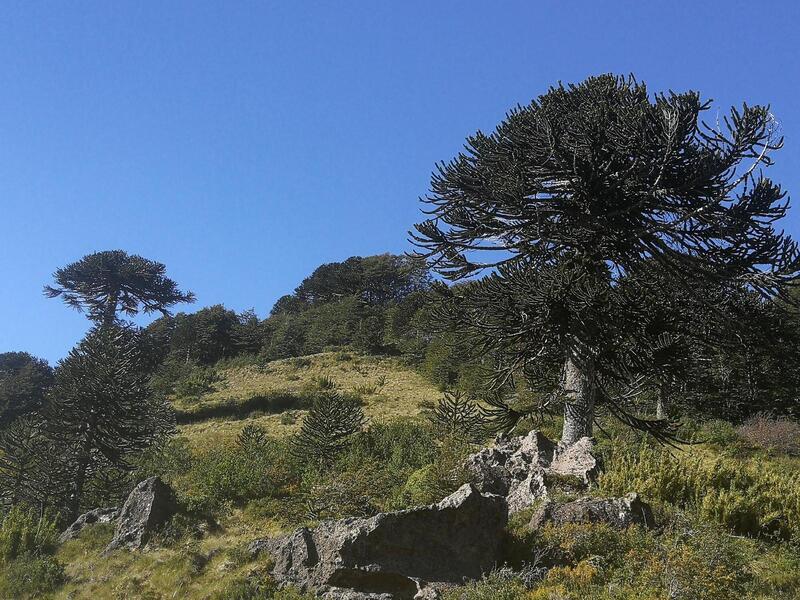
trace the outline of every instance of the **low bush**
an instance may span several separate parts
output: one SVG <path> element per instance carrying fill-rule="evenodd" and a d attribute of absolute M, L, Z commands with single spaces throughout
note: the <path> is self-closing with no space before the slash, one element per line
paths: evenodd
<path fill-rule="evenodd" d="M 176 381 L 174 388 L 174 392 L 179 396 L 186 397 L 197 397 L 214 389 L 216 383 L 220 382 L 222 379 L 218 372 L 213 368 L 197 366 Z"/>
<path fill-rule="evenodd" d="M 220 512 L 225 512 L 229 505 L 242 505 L 251 500 L 268 497 L 280 497 L 298 476 L 299 468 L 292 458 L 285 441 L 266 438 L 257 443 L 249 440 L 230 448 L 216 448 L 194 456 L 191 470 L 178 478 L 176 483 L 179 499 L 188 511 L 201 515 L 212 516 Z"/>
<path fill-rule="evenodd" d="M 737 428 L 738 435 L 752 445 L 762 448 L 769 453 L 781 453 L 793 456 L 800 456 L 800 422 L 784 417 L 773 417 L 762 414 L 750 418 Z"/>
<path fill-rule="evenodd" d="M 705 517 L 742 534 L 754 536 L 764 535 L 800 540 L 800 474 L 777 472 L 761 461 L 748 466 L 741 461 L 727 458 L 706 459 L 688 456 L 674 457 L 669 451 L 647 445 L 642 445 L 613 455 L 600 479 L 600 492 L 615 495 L 622 495 L 635 490 L 646 498 L 678 506 L 695 508 Z"/>
<path fill-rule="evenodd" d="M 24 555 L 40 555 L 52 553 L 55 548 L 58 535 L 57 521 L 55 516 L 48 513 L 40 516 L 37 511 L 22 504 L 18 504 L 12 507 L 4 516 L 0 525 L 0 561 L 8 562 Z"/>
<path fill-rule="evenodd" d="M 226 401 L 200 404 L 188 410 L 175 409 L 176 424 L 190 424 L 216 418 L 227 419 L 244 419 L 258 411 L 264 414 L 275 414 L 290 410 L 306 409 L 311 407 L 316 399 L 320 397 L 323 392 L 315 391 L 308 391 L 297 394 L 288 392 L 278 392 L 262 394 L 257 394 L 245 399 L 230 399 Z"/>

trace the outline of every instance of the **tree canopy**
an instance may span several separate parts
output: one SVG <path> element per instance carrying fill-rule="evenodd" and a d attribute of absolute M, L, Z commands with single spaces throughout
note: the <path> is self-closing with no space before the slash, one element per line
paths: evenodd
<path fill-rule="evenodd" d="M 0 430 L 19 416 L 36 411 L 43 405 L 47 389 L 53 384 L 53 371 L 46 361 L 33 356 L 26 352 L 7 352 L 0 354 Z"/>
<path fill-rule="evenodd" d="M 85 311 L 91 320 L 97 323 L 111 324 L 116 320 L 118 311 L 131 317 L 143 312 L 147 314 L 157 312 L 168 315 L 168 308 L 178 303 L 194 301 L 194 293 L 179 290 L 176 282 L 166 276 L 166 265 L 135 255 L 131 255 L 121 250 L 95 252 L 54 272 L 55 285 L 44 287 L 45 295 L 52 298 L 61 297 L 66 304 L 80 311 Z"/>

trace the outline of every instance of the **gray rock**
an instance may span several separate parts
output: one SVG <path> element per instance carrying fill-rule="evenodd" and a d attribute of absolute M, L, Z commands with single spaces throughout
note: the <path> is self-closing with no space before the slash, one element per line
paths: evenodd
<path fill-rule="evenodd" d="M 508 514 L 504 498 L 493 494 L 481 494 L 472 484 L 466 484 L 439 503 L 413 509 L 380 514 L 373 517 L 324 522 L 314 529 L 302 528 L 283 538 L 259 540 L 252 543 L 249 550 L 254 554 L 268 552 L 274 559 L 273 575 L 278 582 L 295 584 L 303 590 L 324 594 L 328 598 L 387 599 L 435 598 L 435 584 L 439 582 L 460 582 L 467 578 L 477 578 L 494 567 L 500 556 L 501 545 Z"/>
<path fill-rule="evenodd" d="M 59 544 L 74 539 L 86 526 L 100 523 L 106 523 L 114 521 L 118 516 L 120 511 L 118 507 L 111 507 L 107 508 L 97 508 L 80 515 L 66 530 L 62 532 L 58 539 Z"/>
<path fill-rule="evenodd" d="M 493 448 L 485 448 L 467 459 L 466 467 L 471 474 L 474 483 L 480 492 L 498 494 L 506 497 L 509 510 L 512 514 L 531 506 L 548 495 L 548 480 L 569 478 L 580 487 L 586 487 L 599 473 L 599 463 L 592 453 L 593 443 L 589 438 L 583 438 L 571 446 L 563 446 L 552 441 L 535 429 L 527 435 L 518 437 L 498 436 Z"/>
<path fill-rule="evenodd" d="M 119 515 L 117 527 L 114 537 L 105 550 L 106 553 L 119 548 L 138 549 L 145 545 L 154 530 L 168 521 L 175 513 L 177 509 L 173 492 L 169 486 L 156 477 L 151 477 L 139 483 L 129 495 Z"/>
<path fill-rule="evenodd" d="M 532 518 L 530 526 L 534 529 L 540 528 L 549 522 L 558 525 L 570 523 L 606 523 L 616 528 L 623 529 L 635 524 L 641 525 L 649 528 L 655 526 L 652 511 L 649 505 L 641 500 L 636 493 L 629 493 L 623 498 L 582 498 L 572 502 L 562 503 L 547 501 L 538 509 Z"/>

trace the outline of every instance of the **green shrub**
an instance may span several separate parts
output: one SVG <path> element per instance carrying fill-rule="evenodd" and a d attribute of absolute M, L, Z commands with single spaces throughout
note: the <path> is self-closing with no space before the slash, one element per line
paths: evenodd
<path fill-rule="evenodd" d="M 704 517 L 722 524 L 742 534 L 751 535 L 769 535 L 800 540 L 800 474 L 794 473 L 786 474 L 775 471 L 761 461 L 749 466 L 741 461 L 724 458 L 705 460 L 699 457 L 674 457 L 666 450 L 643 445 L 636 449 L 630 449 L 614 455 L 600 479 L 600 492 L 620 496 L 634 490 L 649 500 L 655 500 L 679 506 L 696 508 Z"/>
<path fill-rule="evenodd" d="M 0 526 L 0 560 L 6 562 L 12 561 L 21 556 L 29 554 L 33 555 L 48 554 L 55 549 L 58 533 L 56 517 L 47 513 L 40 517 L 36 511 L 22 504 L 18 504 L 10 509 L 5 515 Z"/>
<path fill-rule="evenodd" d="M 216 370 L 211 368 L 199 366 L 194 368 L 176 382 L 174 389 L 177 395 L 185 397 L 196 397 L 201 395 L 214 389 L 214 384 L 222 380 L 222 379 Z"/>
<path fill-rule="evenodd" d="M 66 580 L 63 566 L 51 556 L 25 555 L 8 562 L 0 572 L 0 598 L 16 599 L 31 598 L 40 598 L 45 594 L 55 591 Z"/>
<path fill-rule="evenodd" d="M 193 458 L 188 439 L 180 436 L 173 436 L 160 441 L 137 455 L 132 462 L 135 469 L 131 478 L 138 482 L 153 476 L 158 476 L 170 483 L 175 477 L 186 473 L 192 468 Z"/>
<path fill-rule="evenodd" d="M 445 594 L 444 600 L 522 600 L 527 597 L 527 591 L 521 581 L 505 570 L 501 570 L 490 573 L 479 581 L 470 583 L 463 587 L 458 588 Z"/>
<path fill-rule="evenodd" d="M 176 483 L 179 498 L 188 511 L 210 516 L 226 510 L 228 505 L 241 505 L 253 499 L 281 496 L 288 485 L 297 478 L 299 468 L 288 451 L 286 442 L 267 437 L 258 444 L 247 443 L 230 448 L 216 448 L 197 455 L 189 472 L 179 478 Z"/>
<path fill-rule="evenodd" d="M 401 506 L 406 507 L 430 504 L 436 502 L 449 495 L 470 479 L 464 464 L 466 456 L 471 452 L 472 447 L 460 437 L 450 437 L 445 439 L 438 448 L 433 462 L 417 470 L 410 475 L 398 499 Z"/>

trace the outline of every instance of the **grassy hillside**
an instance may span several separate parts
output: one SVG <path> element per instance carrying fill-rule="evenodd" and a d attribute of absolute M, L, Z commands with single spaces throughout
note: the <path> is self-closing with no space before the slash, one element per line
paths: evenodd
<path fill-rule="evenodd" d="M 330 382 L 334 382 L 339 390 L 357 395 L 363 400 L 365 413 L 373 421 L 418 415 L 425 405 L 432 405 L 441 394 L 432 384 L 396 358 L 356 354 L 345 352 L 327 352 L 303 357 L 274 361 L 262 366 L 252 365 L 216 369 L 214 374 L 220 379 L 209 385 L 213 388 L 197 396 L 173 398 L 174 407 L 188 418 L 216 410 L 233 413 L 237 418 L 223 416 L 179 426 L 180 433 L 188 438 L 194 447 L 230 443 L 247 423 L 254 423 L 264 428 L 272 435 L 283 436 L 297 430 L 310 400 Z M 253 405 L 244 415 L 237 414 L 237 407 Z M 280 408 L 270 412 L 276 403 Z"/>
<path fill-rule="evenodd" d="M 184 422 L 171 446 L 142 464 L 141 475 L 160 473 L 174 486 L 187 513 L 178 516 L 144 551 L 101 554 L 113 531 L 109 525 L 95 526 L 57 549 L 55 557 L 64 567 L 67 582 L 47 597 L 66 600 L 90 599 L 289 600 L 303 597 L 294 590 L 277 591 L 269 579 L 269 559 L 250 560 L 244 548 L 253 539 L 285 532 L 318 519 L 367 514 L 435 501 L 459 485 L 465 475 L 457 468 L 470 446 L 438 437 L 419 414 L 441 395 L 432 384 L 394 358 L 332 352 L 260 365 L 218 364 L 200 392 L 177 394 L 172 400 Z M 526 513 L 512 520 L 507 561 L 519 571 L 498 571 L 483 581 L 460 589 L 451 599 L 567 600 L 583 598 L 659 600 L 663 598 L 723 600 L 733 597 L 763 600 L 800 598 L 800 475 L 800 458 L 749 443 L 729 424 L 714 421 L 686 432 L 706 442 L 671 453 L 612 423 L 603 424 L 613 438 L 597 437 L 607 468 L 593 494 L 622 494 L 635 488 L 654 506 L 662 526 L 656 531 L 615 532 L 604 526 L 549 528 L 539 533 L 526 530 Z M 333 383 L 342 391 L 361 396 L 371 426 L 327 473 L 303 470 L 294 462 L 283 440 L 298 428 L 310 400 Z M 260 457 L 251 457 L 237 448 L 236 438 L 246 424 L 258 424 L 275 437 Z M 544 547 L 561 562 L 541 580 L 535 578 L 533 547 Z M 551 436 L 558 430 L 557 418 L 544 426 Z"/>

